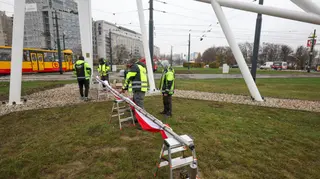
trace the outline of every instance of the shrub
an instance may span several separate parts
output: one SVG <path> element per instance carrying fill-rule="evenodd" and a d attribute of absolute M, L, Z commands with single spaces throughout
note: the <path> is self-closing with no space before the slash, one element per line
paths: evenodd
<path fill-rule="evenodd" d="M 219 68 L 220 64 L 218 62 L 214 62 L 209 64 L 209 68 Z"/>
<path fill-rule="evenodd" d="M 184 62 L 183 65 L 183 67 L 188 67 L 190 65 L 191 68 L 204 68 L 205 64 L 201 62 L 199 63 L 192 63 Z"/>

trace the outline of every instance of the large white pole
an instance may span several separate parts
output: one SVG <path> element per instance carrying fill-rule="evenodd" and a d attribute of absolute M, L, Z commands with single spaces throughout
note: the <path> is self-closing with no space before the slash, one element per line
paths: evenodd
<path fill-rule="evenodd" d="M 222 9 L 217 0 L 212 0 L 211 3 L 214 11 L 217 17 L 225 35 L 230 46 L 241 71 L 242 75 L 243 76 L 251 95 L 256 101 L 263 101 L 263 100 L 257 87 L 254 81 L 247 65 L 240 49 L 237 43 L 229 25 Z"/>
<path fill-rule="evenodd" d="M 15 0 L 14 3 L 14 10 L 13 29 L 12 50 L 11 59 L 11 63 L 10 84 L 9 101 L 9 105 L 11 105 L 15 102 L 17 104 L 21 104 L 21 93 L 22 71 L 22 64 L 23 54 L 24 32 L 25 10 L 25 0 Z"/>
<path fill-rule="evenodd" d="M 144 51 L 146 62 L 148 74 L 148 78 L 149 84 L 150 92 L 154 92 L 156 90 L 155 85 L 154 77 L 153 72 L 152 64 L 148 41 L 147 37 L 147 33 L 145 25 L 145 20 L 144 13 L 143 9 L 142 0 L 136 0 L 138 9 L 139 19 L 142 36 Z"/>
<path fill-rule="evenodd" d="M 80 31 L 81 39 L 82 53 L 85 59 L 89 64 L 93 72 L 93 51 L 92 32 L 92 19 L 91 4 L 91 0 L 78 0 L 78 7 Z"/>
<path fill-rule="evenodd" d="M 259 5 L 251 3 L 241 1 L 229 0 L 217 0 L 218 3 L 222 6 L 241 10 L 258 13 L 288 19 L 315 24 L 316 24 L 320 25 L 320 16 L 315 14 L 311 14 L 303 12 L 290 10 L 279 8 L 262 5 Z M 196 1 L 208 3 L 210 4 L 212 0 L 196 0 Z M 302 0 L 305 1 L 311 1 L 309 0 Z"/>
<path fill-rule="evenodd" d="M 307 12 L 309 12 L 320 15 L 320 10 L 319 6 L 314 3 L 310 0 L 290 0 L 302 9 Z"/>

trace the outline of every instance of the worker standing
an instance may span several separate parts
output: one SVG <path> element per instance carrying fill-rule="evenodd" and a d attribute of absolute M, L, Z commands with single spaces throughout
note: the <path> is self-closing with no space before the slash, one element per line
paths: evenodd
<path fill-rule="evenodd" d="M 107 64 L 105 60 L 102 58 L 100 58 L 99 62 L 98 71 L 100 75 L 100 79 L 103 81 L 109 81 L 109 77 L 108 73 L 110 69 L 110 68 Z M 106 85 L 102 84 L 103 88 L 105 88 L 105 86 Z"/>
<path fill-rule="evenodd" d="M 91 68 L 88 63 L 84 61 L 84 57 L 82 56 L 81 55 L 74 65 L 73 69 L 74 73 L 77 77 L 77 79 L 79 87 L 81 97 L 79 97 L 83 100 L 87 101 L 88 99 L 89 87 L 91 74 L 92 72 Z M 83 87 L 85 87 L 85 95 L 83 92 Z"/>
<path fill-rule="evenodd" d="M 133 92 L 133 102 L 137 105 L 142 108 L 144 108 L 144 100 L 145 94 L 148 90 L 148 86 L 147 73 L 145 64 L 142 63 L 135 59 L 132 59 L 128 61 L 128 65 L 129 69 L 126 75 L 125 81 L 122 88 L 122 92 L 125 92 L 127 89 L 129 92 Z"/>
<path fill-rule="evenodd" d="M 172 95 L 174 94 L 175 84 L 175 72 L 173 68 L 171 67 L 170 67 L 169 63 L 164 63 L 163 66 L 164 67 L 160 83 L 160 88 L 159 88 L 161 91 L 163 96 L 163 100 L 164 110 L 160 113 L 165 115 L 168 117 L 172 117 Z"/>
<path fill-rule="evenodd" d="M 125 81 L 122 88 L 122 93 L 124 93 L 127 89 L 129 92 L 133 92 L 133 102 L 138 106 L 144 109 L 144 101 L 145 93 L 147 92 L 148 88 L 147 72 L 145 64 L 142 63 L 135 59 L 130 59 L 127 64 L 129 69 L 126 75 Z M 141 127 L 138 125 L 138 129 L 141 130 Z M 139 123 L 138 122 L 135 116 L 135 122 L 136 122 Z"/>

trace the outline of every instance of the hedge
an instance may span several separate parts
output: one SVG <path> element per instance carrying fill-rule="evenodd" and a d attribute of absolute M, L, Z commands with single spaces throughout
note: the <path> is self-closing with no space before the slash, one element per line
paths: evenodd
<path fill-rule="evenodd" d="M 209 64 L 209 68 L 219 68 L 220 66 L 221 65 L 217 62 L 214 62 Z"/>
<path fill-rule="evenodd" d="M 190 63 L 184 62 L 183 65 L 183 67 L 188 67 L 190 65 L 191 68 L 204 68 L 205 64 L 205 63 L 200 62 L 202 63 Z"/>

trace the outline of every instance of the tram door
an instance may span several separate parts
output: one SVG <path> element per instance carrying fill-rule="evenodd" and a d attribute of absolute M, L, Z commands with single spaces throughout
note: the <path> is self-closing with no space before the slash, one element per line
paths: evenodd
<path fill-rule="evenodd" d="M 32 65 L 32 69 L 34 72 L 38 72 L 38 68 L 39 70 L 38 65 L 37 54 L 35 53 L 30 53 Z"/>
<path fill-rule="evenodd" d="M 39 72 L 40 71 L 44 71 L 44 57 L 42 53 L 37 53 L 38 61 Z"/>

